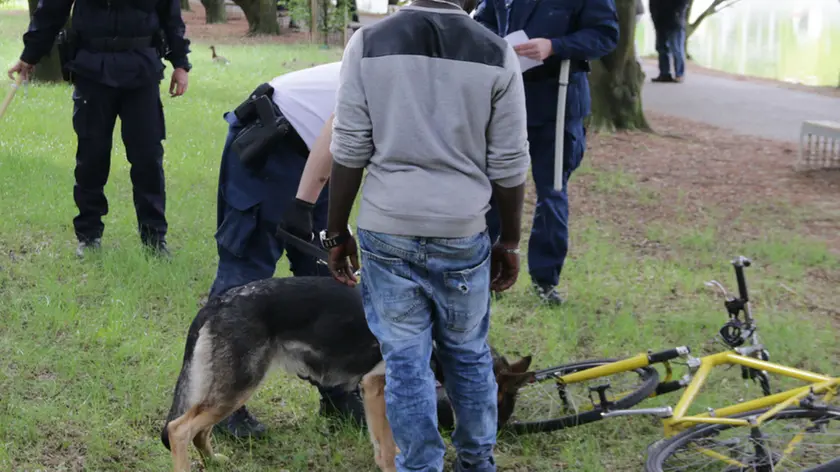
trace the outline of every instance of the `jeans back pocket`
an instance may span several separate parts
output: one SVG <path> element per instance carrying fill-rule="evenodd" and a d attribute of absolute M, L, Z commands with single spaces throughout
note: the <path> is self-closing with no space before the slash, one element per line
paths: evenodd
<path fill-rule="evenodd" d="M 478 265 L 466 269 L 454 271 L 445 271 L 443 275 L 447 313 L 445 315 L 445 326 L 449 330 L 461 333 L 470 331 L 476 327 L 488 312 L 490 305 L 490 251 L 486 255 Z"/>

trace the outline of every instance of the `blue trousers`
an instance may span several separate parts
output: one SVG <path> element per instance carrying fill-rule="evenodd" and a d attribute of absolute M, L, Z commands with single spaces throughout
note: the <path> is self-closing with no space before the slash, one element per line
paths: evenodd
<path fill-rule="evenodd" d="M 452 440 L 457 452 L 458 470 L 464 468 L 476 472 L 496 472 L 493 454 L 497 430 L 497 390 L 492 357 L 487 339 L 490 320 L 490 240 L 486 232 L 463 238 L 430 238 L 397 236 L 360 229 L 358 235 L 362 269 L 361 288 L 368 325 L 379 341 L 386 366 L 385 398 L 387 415 L 400 453 L 396 459 L 397 471 L 443 472 L 445 445 L 438 431 L 435 380 L 429 365 L 434 340 L 445 379 L 445 388 L 457 418 Z"/>
<path fill-rule="evenodd" d="M 579 166 L 583 158 L 585 147 L 586 133 L 582 118 L 567 121 L 564 128 L 564 157 L 563 188 L 561 192 L 554 191 L 555 122 L 528 127 L 528 136 L 532 166 L 532 173 L 537 193 L 537 201 L 530 235 L 527 255 L 529 275 L 535 284 L 557 286 L 569 247 L 569 208 L 567 185 L 571 175 Z M 491 201 L 491 210 L 486 215 L 489 233 L 493 242 L 500 234 L 500 220 L 495 201 Z"/>
<path fill-rule="evenodd" d="M 682 77 L 685 72 L 685 29 L 681 27 L 665 30 L 657 30 L 655 35 L 656 39 L 655 45 L 658 56 L 659 71 L 661 76 L 666 76 L 671 75 L 675 77 Z M 673 58 L 674 74 L 671 74 L 671 58 Z"/>
<path fill-rule="evenodd" d="M 276 227 L 285 209 L 294 199 L 306 160 L 305 156 L 281 144 L 270 155 L 262 172 L 256 174 L 244 167 L 235 151 L 231 150 L 231 143 L 242 127 L 230 113 L 228 114 L 229 130 L 222 156 L 217 202 L 218 206 L 216 240 L 219 259 L 216 277 L 210 290 L 209 297 L 215 297 L 230 289 L 253 281 L 272 277 L 276 270 L 276 264 L 285 252 L 294 276 L 331 276 L 326 266 L 318 263 L 314 258 L 292 247 L 285 247 L 285 242 L 275 236 Z M 328 196 L 328 189 L 325 187 L 315 204 L 313 218 L 313 229 L 318 232 L 326 227 Z M 340 388 L 325 389 L 318 386 L 322 395 L 335 398 L 346 393 Z M 264 187 L 259 186 L 260 182 L 268 182 Z"/>

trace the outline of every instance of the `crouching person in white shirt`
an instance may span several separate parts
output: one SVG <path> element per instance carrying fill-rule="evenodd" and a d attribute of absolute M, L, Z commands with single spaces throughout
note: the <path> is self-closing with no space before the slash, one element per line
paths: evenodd
<path fill-rule="evenodd" d="M 233 111 L 225 114 L 229 129 L 221 160 L 217 202 L 217 230 L 215 235 L 219 259 L 216 277 L 210 291 L 210 297 L 218 296 L 231 288 L 274 275 L 278 261 L 285 252 L 294 276 L 330 275 L 326 266 L 318 263 L 316 259 L 292 246 L 287 247 L 283 239 L 275 236 L 276 228 L 283 215 L 306 215 L 318 231 L 326 228 L 328 188 L 320 186 L 313 204 L 294 199 L 308 156 L 325 125 L 330 126 L 338 82 L 340 63 L 332 63 L 284 74 L 260 86 Z M 327 389 L 316 385 L 321 393 L 321 414 L 351 418 L 359 424 L 364 424 L 364 411 L 358 392 L 346 393 L 341 389 Z M 238 437 L 260 437 L 266 429 L 243 407 L 220 424 L 218 429 Z M 274 122 L 272 126 L 258 126 L 267 122 Z"/>

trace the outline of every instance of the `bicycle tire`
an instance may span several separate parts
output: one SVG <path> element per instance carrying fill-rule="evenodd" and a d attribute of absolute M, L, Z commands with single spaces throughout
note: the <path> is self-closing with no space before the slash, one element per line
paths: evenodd
<path fill-rule="evenodd" d="M 743 426 L 724 424 L 701 424 L 690 428 L 670 438 L 659 440 L 649 446 L 645 466 L 645 472 L 663 472 L 662 464 L 678 449 L 698 437 L 704 437 L 715 432 L 735 428 L 742 428 Z M 807 409 L 794 407 L 782 410 L 772 418 L 796 418 L 809 417 L 813 418 L 822 416 L 827 412 L 831 415 L 836 416 L 840 422 L 840 409 L 833 407 L 827 407 L 823 409 Z M 840 456 L 827 462 L 800 472 L 837 472 L 840 468 Z M 761 414 L 771 408 L 766 408 L 730 416 L 730 418 L 741 418 Z"/>
<path fill-rule="evenodd" d="M 599 407 L 578 415 L 569 415 L 549 420 L 525 422 L 511 421 L 506 425 L 505 429 L 517 435 L 550 432 L 567 428 L 592 423 L 604 419 L 601 415 L 603 409 Z M 659 374 L 657 370 L 649 365 L 641 368 L 628 370 L 624 372 L 638 371 L 642 380 L 640 387 L 628 395 L 613 403 L 611 409 L 629 409 L 642 401 L 654 392 L 659 382 Z M 594 359 L 543 369 L 535 372 L 536 382 L 548 379 L 553 376 L 567 374 L 619 361 L 620 359 Z"/>

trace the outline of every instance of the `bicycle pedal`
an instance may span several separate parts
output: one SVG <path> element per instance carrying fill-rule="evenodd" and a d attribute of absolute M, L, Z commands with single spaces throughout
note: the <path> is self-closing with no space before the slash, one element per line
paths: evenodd
<path fill-rule="evenodd" d="M 596 406 L 592 398 L 592 393 L 597 392 L 600 402 L 600 406 L 605 409 L 613 404 L 606 397 L 606 390 L 612 386 L 608 381 L 607 383 L 591 387 L 589 387 L 590 396 L 590 400 L 593 404 L 593 406 Z"/>

